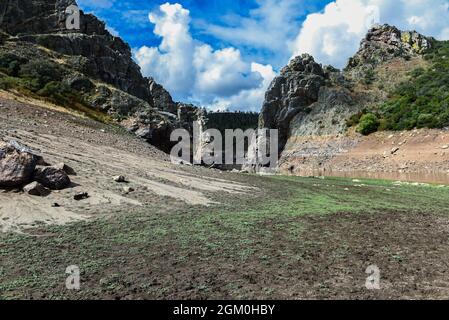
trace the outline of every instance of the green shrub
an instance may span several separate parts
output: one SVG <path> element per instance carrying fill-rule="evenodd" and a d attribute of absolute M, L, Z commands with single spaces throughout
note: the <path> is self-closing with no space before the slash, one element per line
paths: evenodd
<path fill-rule="evenodd" d="M 366 85 L 370 85 L 375 82 L 376 78 L 376 74 L 375 74 L 374 70 L 370 69 L 368 70 L 367 70 L 363 79 L 363 83 Z"/>
<path fill-rule="evenodd" d="M 410 80 L 399 85 L 393 93 L 388 102 L 381 106 L 382 116 L 382 124 L 380 128 L 390 130 L 409 130 L 415 128 L 441 128 L 449 125 L 449 41 L 435 41 L 433 50 L 426 54 L 425 58 L 431 65 L 426 69 L 418 68 L 410 73 Z"/>
<path fill-rule="evenodd" d="M 371 113 L 370 113 L 363 115 L 360 120 L 359 124 L 356 131 L 364 135 L 368 135 L 377 131 L 380 125 L 380 122 L 377 116 Z"/>
<path fill-rule="evenodd" d="M 20 70 L 21 66 L 22 65 L 27 62 L 27 60 L 17 56 L 15 54 L 9 53 L 3 53 L 1 54 L 0 55 L 0 70 L 10 76 L 17 77 Z"/>
<path fill-rule="evenodd" d="M 37 91 L 43 88 L 50 82 L 55 81 L 57 82 L 62 80 L 64 73 L 62 69 L 58 65 L 47 60 L 39 59 L 30 61 L 22 66 L 18 75 L 23 78 L 28 80 L 30 85 L 30 90 Z"/>
<path fill-rule="evenodd" d="M 37 95 L 48 98 L 52 101 L 58 104 L 62 105 L 66 105 L 70 103 L 71 98 L 73 94 L 70 88 L 62 83 L 60 82 L 52 81 L 48 83 L 36 93 L 39 94 Z"/>

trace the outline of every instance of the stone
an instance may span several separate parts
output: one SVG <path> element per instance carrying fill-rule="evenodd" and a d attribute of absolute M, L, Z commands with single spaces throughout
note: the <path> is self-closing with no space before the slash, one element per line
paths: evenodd
<path fill-rule="evenodd" d="M 75 176 L 77 175 L 74 169 L 66 164 L 62 162 L 52 166 L 53 168 L 64 171 L 67 175 L 71 176 Z"/>
<path fill-rule="evenodd" d="M 113 177 L 113 180 L 118 183 L 126 183 L 127 181 L 125 176 L 121 175 Z"/>
<path fill-rule="evenodd" d="M 414 31 L 402 31 L 395 27 L 386 24 L 384 25 L 377 25 L 370 29 L 361 43 L 360 48 L 356 55 L 349 60 L 346 70 L 354 76 L 358 76 L 362 78 L 367 70 L 369 70 L 369 66 L 378 65 L 391 60 L 397 57 L 401 57 L 407 59 L 424 53 L 432 48 L 432 40 Z"/>
<path fill-rule="evenodd" d="M 79 201 L 84 200 L 89 198 L 89 194 L 86 192 L 81 192 L 83 193 L 78 193 L 74 195 L 74 200 Z"/>
<path fill-rule="evenodd" d="M 129 193 L 131 193 L 135 191 L 135 189 L 131 187 L 125 187 L 124 186 L 123 191 L 128 194 Z"/>
<path fill-rule="evenodd" d="M 392 155 L 396 154 L 400 149 L 399 147 L 396 147 L 392 149 L 391 152 Z"/>
<path fill-rule="evenodd" d="M 262 109 L 260 119 L 260 128 L 279 129 L 279 149 L 282 151 L 287 141 L 290 130 L 290 123 L 292 119 L 300 113 L 306 113 L 310 105 L 317 101 L 320 89 L 325 83 L 325 74 L 321 66 L 314 61 L 313 57 L 307 54 L 304 54 L 291 60 L 287 67 L 282 69 L 280 75 L 273 80 L 268 89 Z"/>
<path fill-rule="evenodd" d="M 150 92 L 153 98 L 153 105 L 160 110 L 165 111 L 172 113 L 177 113 L 177 104 L 173 100 L 171 96 L 165 88 L 156 82 L 152 77 L 148 79 L 149 84 Z"/>
<path fill-rule="evenodd" d="M 50 191 L 41 184 L 40 183 L 35 181 L 23 187 L 23 190 L 24 192 L 34 196 L 46 196 L 50 194 Z"/>
<path fill-rule="evenodd" d="M 14 39 L 14 52 L 20 53 L 20 58 L 47 61 L 55 64 L 53 57 L 60 57 L 64 62 L 57 65 L 61 70 L 61 79 L 54 80 L 59 84 L 69 87 L 76 92 L 87 107 L 107 114 L 120 123 L 132 118 L 139 118 L 132 132 L 163 151 L 169 151 L 174 144 L 170 140 L 170 133 L 177 128 L 184 128 L 192 132 L 192 122 L 197 119 L 198 108 L 191 105 L 174 102 L 169 92 L 154 80 L 143 76 L 139 67 L 133 58 L 131 47 L 119 37 L 113 36 L 107 29 L 105 24 L 93 15 L 80 12 L 81 30 L 66 30 L 65 23 L 66 15 L 65 11 L 68 6 L 76 4 L 76 0 L 48 0 L 44 1 L 28 0 L 16 0 L 12 1 L 0 1 L 0 44 L 3 37 Z M 140 119 L 140 114 L 144 114 L 144 119 Z"/>
<path fill-rule="evenodd" d="M 20 145 L 16 141 L 11 141 L 7 143 L 0 143 L 0 187 L 5 187 L 9 188 L 14 187 L 19 187 L 30 182 L 33 177 L 34 171 L 38 161 L 38 157 L 30 150 Z"/>
<path fill-rule="evenodd" d="M 66 188 L 70 186 L 71 182 L 70 178 L 68 176 L 65 171 L 52 167 L 48 167 L 44 168 L 40 168 L 36 169 L 34 176 L 35 181 L 40 183 L 46 187 L 52 190 L 61 190 Z"/>

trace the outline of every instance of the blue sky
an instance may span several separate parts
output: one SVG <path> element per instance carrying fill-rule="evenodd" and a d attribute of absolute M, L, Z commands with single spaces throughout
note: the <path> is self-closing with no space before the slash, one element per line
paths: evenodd
<path fill-rule="evenodd" d="M 144 75 L 153 77 L 167 88 L 176 100 L 188 102 L 214 109 L 260 110 L 267 87 L 278 72 L 293 56 L 303 53 L 311 53 L 318 62 L 342 68 L 350 57 L 357 51 L 360 41 L 374 23 L 389 23 L 406 30 L 413 29 L 440 39 L 449 39 L 449 0 L 246 0 L 180 0 L 171 2 L 152 0 L 77 0 L 84 11 L 93 13 L 106 22 L 109 29 L 129 43 L 133 50 L 134 56 Z"/>
<path fill-rule="evenodd" d="M 208 30 L 209 26 L 238 27 L 242 17 L 250 19 L 251 11 L 259 9 L 259 3 L 254 0 L 179 0 L 171 3 L 178 3 L 190 11 L 190 15 L 192 19 L 191 32 L 194 38 L 209 44 L 218 50 L 231 45 L 241 50 L 247 56 L 257 58 L 259 62 L 264 64 L 273 63 L 276 68 L 280 68 L 288 62 L 288 54 L 283 59 L 275 59 L 277 54 L 266 48 L 259 48 L 247 45 L 239 41 L 234 42 L 226 38 L 211 34 Z M 154 26 L 147 17 L 149 13 L 156 10 L 167 1 L 149 0 L 145 1 L 137 0 L 123 0 L 119 1 L 101 0 L 78 0 L 79 4 L 84 11 L 93 13 L 106 22 L 109 27 L 118 32 L 121 37 L 130 44 L 131 48 L 138 48 L 142 46 L 158 46 L 162 40 L 153 33 Z M 307 14 L 323 9 L 330 0 L 316 0 L 312 1 L 292 1 L 294 10 L 290 33 L 295 30 L 291 36 L 295 36 Z M 265 37 L 261 33 L 259 37 Z"/>

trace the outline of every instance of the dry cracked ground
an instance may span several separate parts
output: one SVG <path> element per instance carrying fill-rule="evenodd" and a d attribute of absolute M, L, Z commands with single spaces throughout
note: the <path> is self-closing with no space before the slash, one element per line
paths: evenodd
<path fill-rule="evenodd" d="M 66 162 L 77 171 L 71 187 L 43 198 L 30 196 L 14 190 L 0 192 L 0 299 L 9 299 L 283 299 L 447 299 L 449 295 L 449 187 L 442 185 L 401 183 L 388 181 L 329 178 L 265 177 L 227 173 L 204 168 L 172 165 L 167 156 L 113 125 L 101 124 L 47 105 L 39 106 L 4 94 L 0 101 L 0 134 L 2 139 L 18 141 L 41 153 L 48 163 Z M 81 272 L 81 287 L 77 292 L 66 289 L 66 267 L 77 265 Z M 375 264 L 380 270 L 380 290 L 366 290 L 366 268 Z M 111 180 L 116 175 L 125 175 L 135 192 L 125 193 L 123 185 Z M 91 198 L 80 201 L 73 200 L 73 193 L 88 192 Z"/>

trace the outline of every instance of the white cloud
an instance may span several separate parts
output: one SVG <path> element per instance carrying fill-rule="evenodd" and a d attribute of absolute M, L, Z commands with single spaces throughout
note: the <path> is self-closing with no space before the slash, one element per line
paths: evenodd
<path fill-rule="evenodd" d="M 259 85 L 259 87 L 257 88 L 247 90 L 243 90 L 239 93 L 228 98 L 215 99 L 213 103 L 210 106 L 211 109 L 216 110 L 222 110 L 226 109 L 233 110 L 239 110 L 238 106 L 244 107 L 245 110 L 250 111 L 259 112 L 262 104 L 262 99 L 265 95 L 267 89 L 274 78 L 275 78 L 276 74 L 273 69 L 271 65 L 264 65 L 256 63 L 252 63 L 251 68 L 252 72 L 257 72 L 262 76 L 263 80 Z"/>
<path fill-rule="evenodd" d="M 191 20 L 189 11 L 185 9 L 179 4 L 171 4 L 167 3 L 160 6 L 159 11 L 150 13 L 149 19 L 155 25 L 154 33 L 162 38 L 161 44 L 157 47 L 142 47 L 135 52 L 135 57 L 145 75 L 150 75 L 167 88 L 175 98 L 192 101 L 205 106 L 215 107 L 219 105 L 230 106 L 231 101 L 233 107 L 259 109 L 262 104 L 265 90 L 274 76 L 271 66 L 264 66 L 243 60 L 240 51 L 232 47 L 219 50 L 214 50 L 210 45 L 202 43 L 192 38 L 189 28 Z"/>
<path fill-rule="evenodd" d="M 291 46 L 293 54 L 297 55 L 306 52 L 312 54 L 319 62 L 340 67 L 344 67 L 348 59 L 357 51 L 360 41 L 374 22 L 387 23 L 405 30 L 415 29 L 423 34 L 433 36 L 439 39 L 449 39 L 449 2 L 445 0 L 399 0 L 395 1 L 387 0 L 336 0 L 326 6 L 323 12 L 308 15 L 296 39 Z"/>
<path fill-rule="evenodd" d="M 270 53 L 270 62 L 280 66 L 289 58 L 289 53 L 286 49 L 289 40 L 297 34 L 297 31 L 301 24 L 301 18 L 305 16 L 308 6 L 314 6 L 305 0 L 256 0 L 258 6 L 250 11 L 248 16 L 240 15 L 228 15 L 224 16 L 220 24 L 213 24 L 205 23 L 202 27 L 204 33 L 212 35 L 221 41 L 226 41 L 235 46 L 240 46 L 260 49 Z"/>

